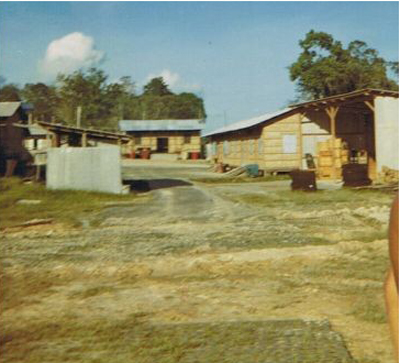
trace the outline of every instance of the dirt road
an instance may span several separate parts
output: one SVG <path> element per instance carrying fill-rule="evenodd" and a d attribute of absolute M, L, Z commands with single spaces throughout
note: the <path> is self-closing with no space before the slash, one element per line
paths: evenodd
<path fill-rule="evenodd" d="M 298 362 L 365 362 L 394 363 L 383 309 L 382 286 L 387 257 L 385 234 L 391 195 L 377 192 L 331 191 L 308 195 L 290 193 L 287 181 L 228 185 L 193 183 L 187 178 L 193 171 L 190 166 L 174 169 L 127 166 L 124 175 L 133 180 L 147 180 L 147 190 L 131 204 L 115 204 L 98 213 L 80 229 L 66 229 L 62 226 L 42 227 L 6 231 L 2 250 L 7 281 L 13 282 L 3 319 L 8 327 L 5 347 L 12 353 L 10 361 L 22 361 L 24 353 L 30 357 L 29 362 L 61 360 L 73 356 L 77 362 L 129 361 L 136 362 L 158 361 L 167 362 L 189 361 L 185 350 L 196 357 L 198 344 L 203 347 L 199 362 L 235 361 L 235 354 L 230 358 L 215 353 L 225 347 L 236 352 L 231 343 L 258 329 L 276 340 L 274 363 L 295 361 L 292 345 L 298 346 Z M 240 358 L 249 361 L 268 361 L 260 350 L 249 345 L 245 349 L 247 356 Z M 156 329 L 162 341 L 147 343 L 151 329 Z M 315 343 L 318 335 L 330 348 L 321 352 Z M 299 334 L 289 339 L 299 321 L 312 321 L 297 330 Z M 129 345 L 143 352 L 143 356 L 121 345 L 129 337 Z M 204 341 L 187 339 L 197 331 Z M 280 329 L 282 319 L 295 325 Z M 207 175 L 206 165 L 195 169 L 203 175 Z M 171 324 L 178 324 L 179 330 L 171 330 Z M 232 341 L 222 342 L 227 333 Z M 236 322 L 243 325 L 229 326 L 228 322 Z M 311 334 L 315 326 L 323 329 Z M 326 320 L 332 325 L 326 328 Z"/>

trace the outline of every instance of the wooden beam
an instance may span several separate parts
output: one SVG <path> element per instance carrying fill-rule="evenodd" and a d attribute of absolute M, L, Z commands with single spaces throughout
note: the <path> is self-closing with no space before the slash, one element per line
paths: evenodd
<path fill-rule="evenodd" d="M 369 101 L 364 101 L 365 105 L 368 106 L 369 109 L 373 112 L 375 112 L 375 109 L 373 104 Z"/>
<path fill-rule="evenodd" d="M 331 133 L 332 140 L 334 144 L 334 142 L 336 138 L 336 117 L 339 110 L 339 106 L 333 107 L 335 106 L 332 106 L 325 109 L 325 110 L 328 115 L 330 119 Z M 335 164 L 335 158 L 333 158 L 332 175 L 334 180 L 337 176 Z"/>
<path fill-rule="evenodd" d="M 328 115 L 330 119 L 331 132 L 332 138 L 336 138 L 336 116 L 338 112 L 339 108 L 338 106 L 334 107 L 335 106 L 332 106 L 325 109 L 325 110 Z"/>
<path fill-rule="evenodd" d="M 86 147 L 88 146 L 87 137 L 87 133 L 85 132 L 83 133 L 82 134 L 81 141 L 82 147 Z"/>
<path fill-rule="evenodd" d="M 305 117 L 305 113 L 299 113 L 299 168 L 302 169 L 303 163 L 303 141 L 302 124 L 303 118 Z"/>

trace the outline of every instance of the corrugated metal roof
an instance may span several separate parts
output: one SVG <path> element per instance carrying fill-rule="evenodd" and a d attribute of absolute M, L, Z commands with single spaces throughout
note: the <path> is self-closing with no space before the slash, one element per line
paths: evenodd
<path fill-rule="evenodd" d="M 390 90 L 375 89 L 367 88 L 350 92 L 327 97 L 308 101 L 291 105 L 289 107 L 300 107 L 314 104 L 325 103 L 331 101 L 345 101 L 346 99 L 353 98 L 361 96 L 367 96 L 372 95 L 377 96 L 381 95 L 384 96 L 399 97 L 399 92 Z"/>
<path fill-rule="evenodd" d="M 271 113 L 264 114 L 250 119 L 237 122 L 226 126 L 211 132 L 204 134 L 203 137 L 211 136 L 214 135 L 224 133 L 245 129 L 270 120 L 283 115 L 289 112 L 293 111 L 293 108 L 287 108 Z"/>
<path fill-rule="evenodd" d="M 41 126 L 37 124 L 33 124 L 31 125 L 27 125 L 28 130 L 31 136 L 39 136 L 51 134 L 48 130 Z"/>
<path fill-rule="evenodd" d="M 21 105 L 21 102 L 0 102 L 0 117 L 9 117 L 13 115 Z"/>
<path fill-rule="evenodd" d="M 119 121 L 119 127 L 121 131 L 129 132 L 132 131 L 193 131 L 202 130 L 205 125 L 205 121 L 201 119 L 190 119 L 186 120 L 123 120 Z"/>

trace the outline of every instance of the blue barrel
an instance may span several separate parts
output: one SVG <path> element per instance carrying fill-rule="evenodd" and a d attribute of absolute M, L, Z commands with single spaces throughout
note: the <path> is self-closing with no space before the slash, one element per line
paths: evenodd
<path fill-rule="evenodd" d="M 246 165 L 246 168 L 247 176 L 252 177 L 257 177 L 259 174 L 259 168 L 258 164 L 248 164 L 250 165 Z"/>

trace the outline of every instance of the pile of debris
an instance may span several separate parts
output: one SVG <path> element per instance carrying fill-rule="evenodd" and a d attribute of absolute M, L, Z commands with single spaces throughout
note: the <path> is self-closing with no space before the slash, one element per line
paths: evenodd
<path fill-rule="evenodd" d="M 382 171 L 379 175 L 379 182 L 383 184 L 398 184 L 399 182 L 399 171 L 397 170 L 391 169 L 385 166 L 382 167 Z"/>

